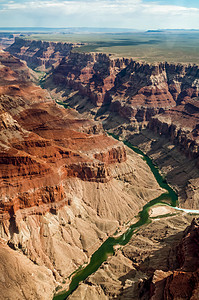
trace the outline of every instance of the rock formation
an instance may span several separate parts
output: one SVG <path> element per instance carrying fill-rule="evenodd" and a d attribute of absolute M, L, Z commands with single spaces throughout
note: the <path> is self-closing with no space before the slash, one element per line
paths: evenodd
<path fill-rule="evenodd" d="M 114 59 L 110 56 L 100 53 L 69 53 L 74 45 L 70 45 L 71 49 L 67 50 L 67 54 L 62 50 L 66 48 L 66 44 L 52 44 L 35 41 L 27 41 L 23 39 L 17 38 L 15 42 L 8 50 L 19 57 L 24 50 L 29 45 L 31 49 L 36 47 L 41 55 L 37 53 L 33 55 L 36 58 L 41 59 L 44 50 L 49 48 L 52 55 L 56 54 L 56 50 L 55 46 L 62 49 L 61 54 L 62 60 L 54 70 L 46 81 L 46 88 L 58 87 L 63 90 L 64 95 L 63 99 L 75 108 L 79 103 L 78 110 L 81 112 L 91 108 L 88 104 L 89 103 L 95 106 L 94 113 L 101 115 L 100 107 L 107 107 L 102 111 L 111 116 L 115 114 L 124 120 L 119 123 L 130 123 L 134 130 L 145 127 L 149 124 L 149 128 L 160 133 L 169 136 L 172 142 L 174 138 L 188 156 L 198 157 L 198 105 L 199 75 L 199 68 L 197 65 L 175 64 L 164 63 L 150 64 L 122 58 Z M 107 127 L 110 127 L 110 118 L 107 121 Z M 79 100 L 78 96 L 86 100 Z M 28 62 L 29 58 L 23 57 Z M 159 117 L 152 117 L 156 115 Z"/>
<path fill-rule="evenodd" d="M 55 66 L 61 61 L 63 57 L 67 56 L 73 48 L 81 45 L 81 43 L 71 43 L 51 42 L 30 40 L 19 37 L 16 37 L 14 43 L 9 46 L 7 50 L 12 54 L 21 59 L 26 61 L 29 67 L 36 70 L 45 71 L 50 69 Z"/>
<path fill-rule="evenodd" d="M 188 100 L 183 104 L 176 106 L 176 107 L 166 111 L 163 113 L 155 116 L 150 120 L 149 124 L 149 128 L 160 135 L 163 135 L 169 138 L 171 142 L 179 146 L 186 156 L 197 160 L 197 164 L 199 167 L 199 130 L 198 132 L 199 124 L 198 126 L 199 118 L 199 98 L 194 98 Z"/>
<path fill-rule="evenodd" d="M 46 87 L 52 88 L 57 86 L 64 91 L 63 98 L 64 101 L 81 112 L 91 111 L 102 119 L 105 127 L 110 128 L 127 124 L 131 131 L 137 131 L 148 126 L 153 131 L 163 134 L 180 146 L 185 154 L 194 158 L 198 158 L 198 113 L 199 67 L 195 65 L 183 65 L 163 63 L 157 64 L 151 64 L 136 62 L 131 59 L 114 59 L 104 54 L 93 53 L 87 54 L 71 53 L 68 57 L 64 58 L 52 74 L 46 81 Z"/>
<path fill-rule="evenodd" d="M 15 38 L 15 36 L 17 36 L 20 34 L 14 34 L 7 32 L 1 32 L 0 35 L 0 50 L 4 49 L 8 47 L 14 42 Z"/>
<path fill-rule="evenodd" d="M 14 285 L 12 296 L 29 298 L 31 293 L 33 299 L 46 299 L 52 296 L 56 286 L 60 284 L 79 266 L 88 261 L 90 256 L 108 236 L 114 232 L 119 225 L 130 218 L 138 212 L 144 203 L 160 195 L 162 191 L 144 161 L 131 151 L 125 149 L 123 144 L 105 134 L 100 123 L 88 120 L 82 117 L 73 109 L 66 109 L 54 102 L 48 92 L 33 84 L 31 78 L 31 74 L 25 64 L 8 53 L 2 52 L 0 56 L 0 126 L 1 130 L 0 143 L 0 161 L 1 165 L 0 174 L 0 229 L 2 276 L 0 282 L 2 287 L 5 280 L 9 283 L 3 287 L 3 295 L 10 295 L 9 288 Z M 21 286 L 17 281 L 18 272 L 25 275 L 27 281 L 32 283 Z M 20 264 L 20 269 L 10 269 L 11 265 L 6 263 L 6 257 L 15 259 L 14 266 Z M 30 280 L 33 273 L 34 280 Z M 10 275 L 6 277 L 5 272 Z"/>
<path fill-rule="evenodd" d="M 185 231 L 183 237 L 180 242 L 175 249 L 176 253 L 176 268 L 172 263 L 169 268 L 169 271 L 165 272 L 159 270 L 155 271 L 151 282 L 150 289 L 150 299 L 154 300 L 159 299 L 198 299 L 199 295 L 199 259 L 198 255 L 199 249 L 199 226 L 198 221 L 194 219 L 189 227 Z"/>
<path fill-rule="evenodd" d="M 198 299 L 199 292 L 198 259 L 199 236 L 198 231 L 199 230 L 198 221 L 194 219 L 188 227 L 182 232 L 183 225 L 188 223 L 191 218 L 190 216 L 186 218 L 180 214 L 177 216 L 168 216 L 163 220 L 158 219 L 147 228 L 143 228 L 139 233 L 135 235 L 129 243 L 122 250 L 116 249 L 115 255 L 102 265 L 98 271 L 90 276 L 85 282 L 80 284 L 76 291 L 69 297 L 70 300 L 79 298 L 84 299 L 130 299 L 128 300 L 147 299 L 153 300 L 168 299 L 174 300 L 181 299 Z"/>

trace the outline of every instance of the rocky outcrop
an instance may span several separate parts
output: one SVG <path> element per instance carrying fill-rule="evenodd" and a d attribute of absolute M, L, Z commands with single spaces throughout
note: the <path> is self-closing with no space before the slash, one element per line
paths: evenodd
<path fill-rule="evenodd" d="M 158 112 L 175 106 L 188 98 L 192 98 L 198 96 L 198 80 L 199 75 L 198 66 L 186 65 L 174 65 L 166 63 L 152 64 L 137 62 L 130 59 L 114 59 L 106 54 L 96 53 L 83 54 L 77 53 L 71 53 L 68 57 L 64 59 L 52 74 L 52 78 L 56 85 L 66 84 L 67 86 L 79 91 L 80 95 L 88 97 L 94 105 L 99 106 L 111 103 L 111 110 L 119 113 L 122 117 L 131 118 L 138 118 L 138 122 L 149 120 L 151 116 Z"/>
<path fill-rule="evenodd" d="M 171 265 L 171 271 L 164 272 L 156 271 L 154 274 L 151 284 L 151 290 L 150 299 L 156 300 L 157 299 L 197 299 L 199 294 L 199 259 L 198 255 L 199 245 L 199 226 L 198 221 L 194 219 L 189 227 L 185 230 L 184 235 L 180 243 L 176 248 L 177 268 L 173 269 L 173 265 Z"/>
<path fill-rule="evenodd" d="M 100 106 L 110 104 L 111 98 L 109 93 L 114 86 L 115 77 L 119 71 L 126 66 L 127 60 L 124 59 L 113 61 L 106 54 L 96 53 L 83 54 L 77 53 L 71 53 L 68 58 L 64 58 L 57 68 L 54 71 L 51 78 L 53 82 L 56 86 L 64 85 L 75 90 L 78 90 L 80 95 L 89 97 L 90 101 L 96 106 Z"/>
<path fill-rule="evenodd" d="M 118 112 L 122 116 L 128 118 L 135 117 L 137 113 L 138 120 L 140 115 L 140 121 L 144 120 L 144 118 L 149 119 L 149 116 L 145 117 L 146 114 L 151 115 L 155 114 L 161 108 L 166 108 L 176 105 L 168 89 L 165 66 L 162 65 L 156 66 L 136 62 L 131 59 L 113 59 L 105 54 L 93 54 L 95 53 L 85 54 L 71 53 L 68 58 L 65 58 L 55 70 L 52 75 L 52 79 L 57 86 L 64 83 L 69 87 L 79 91 L 82 96 L 86 96 L 91 100 L 94 105 L 99 106 L 111 104 L 110 110 Z M 140 109 L 146 107 L 146 113 L 142 117 L 142 113 L 139 113 Z"/>
<path fill-rule="evenodd" d="M 159 196 L 162 191 L 143 161 L 130 151 L 128 153 L 122 144 L 105 135 L 100 126 L 94 122 L 81 117 L 72 109 L 64 109 L 52 101 L 48 93 L 32 84 L 23 64 L 7 54 L 3 54 L 1 60 L 2 74 L 0 123 L 2 134 L 0 138 L 1 160 L 1 211 L 0 236 L 11 248 L 24 254 L 33 262 L 50 270 L 56 280 L 60 282 L 79 266 L 88 261 L 89 257 L 109 234 L 115 232 L 117 227 L 132 218 L 147 201 Z M 135 129 L 137 125 L 141 127 L 149 126 L 150 131 L 169 138 L 186 152 L 188 157 L 197 160 L 198 114 L 197 103 L 198 75 L 197 66 L 189 66 L 162 64 L 152 65 L 124 59 L 115 59 L 103 54 L 82 54 L 72 53 L 67 57 L 63 58 L 60 64 L 46 80 L 46 85 L 53 89 L 59 84 L 55 94 L 66 92 L 65 98 L 66 102 L 83 112 L 88 109 L 88 102 L 92 107 L 92 113 L 103 120 L 106 127 L 122 129 L 121 123 L 126 124 L 128 133 Z M 126 246 L 113 257 L 108 267 L 104 264 L 97 273 L 88 279 L 88 289 L 82 284 L 80 288 L 85 297 L 119 297 L 125 299 L 138 299 L 142 297 L 159 297 L 164 289 L 167 299 L 171 295 L 178 297 L 175 286 L 184 279 L 194 288 L 184 287 L 186 297 L 197 292 L 197 270 L 184 269 L 183 251 L 187 246 L 174 247 L 171 242 L 179 242 L 180 238 L 174 235 L 183 230 L 190 216 L 172 216 L 162 229 L 158 221 L 153 223 L 152 228 L 146 227 Z M 197 181 L 198 173 L 188 181 L 190 200 L 197 196 Z M 169 157 L 172 146 L 163 144 Z M 174 158 L 180 165 L 182 160 L 177 152 Z M 196 198 L 190 207 L 199 201 Z M 151 144 L 157 144 L 153 138 Z M 186 169 L 186 176 L 191 171 Z M 181 178 L 181 173 L 176 171 Z"/>
<path fill-rule="evenodd" d="M 30 40 L 19 37 L 16 37 L 14 43 L 7 48 L 10 53 L 19 58 L 26 61 L 29 67 L 36 70 L 45 71 L 57 65 L 61 61 L 63 57 L 68 56 L 72 49 L 81 45 L 82 44 L 74 43 L 49 42 L 44 41 Z"/>
<path fill-rule="evenodd" d="M 84 113 L 91 111 L 102 119 L 104 126 L 108 129 L 128 123 L 129 131 L 139 132 L 141 128 L 149 127 L 152 131 L 165 136 L 177 145 L 189 158 L 198 159 L 198 98 L 197 98 L 199 87 L 199 71 L 198 66 L 194 65 L 171 64 L 165 63 L 151 64 L 136 62 L 131 59 L 114 59 L 104 54 L 84 54 L 72 53 L 69 57 L 65 58 L 46 81 L 46 87 L 51 87 L 52 81 L 55 85 L 63 88 L 69 95 L 64 101 Z M 93 107 L 88 105 L 88 101 L 99 108 L 94 109 Z M 71 94 L 71 89 L 76 92 Z"/>

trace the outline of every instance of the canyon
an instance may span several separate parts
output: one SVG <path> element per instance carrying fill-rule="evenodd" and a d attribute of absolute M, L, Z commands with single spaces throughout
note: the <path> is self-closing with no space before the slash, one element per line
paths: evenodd
<path fill-rule="evenodd" d="M 1 127 L 0 148 L 1 152 L 0 189 L 0 236 L 1 270 L 0 285 L 3 299 L 52 299 L 56 288 L 67 289 L 70 281 L 69 275 L 79 267 L 88 263 L 91 255 L 109 236 L 123 229 L 129 221 L 136 220 L 136 215 L 147 202 L 161 195 L 164 191 L 158 184 L 149 167 L 141 157 L 122 143 L 107 135 L 106 130 L 139 147 L 152 158 L 169 183 L 178 193 L 180 207 L 198 209 L 199 201 L 199 103 L 198 93 L 199 85 L 199 66 L 193 65 L 160 63 L 149 64 L 124 58 L 115 58 L 102 53 L 78 53 L 71 51 L 80 44 L 31 41 L 17 37 L 12 45 L 0 53 L 0 121 Z M 198 249 L 198 221 L 189 214 L 182 212 L 173 212 L 162 218 L 152 219 L 150 226 L 145 226 L 136 233 L 127 245 L 115 249 L 115 255 L 108 258 L 97 271 L 82 282 L 68 299 L 198 299 L 198 268 L 195 249 Z M 39 71 L 43 77 L 37 77 Z M 42 87 L 38 86 L 38 78 Z"/>
<path fill-rule="evenodd" d="M 37 41 L 25 39 L 20 37 L 16 37 L 14 42 L 9 47 L 9 52 L 22 60 L 26 61 L 29 66 L 33 69 L 40 71 L 47 71 L 53 67 L 56 67 L 63 58 L 69 55 L 71 51 L 74 47 L 78 47 L 82 45 L 82 43 L 71 43 L 53 42 Z"/>

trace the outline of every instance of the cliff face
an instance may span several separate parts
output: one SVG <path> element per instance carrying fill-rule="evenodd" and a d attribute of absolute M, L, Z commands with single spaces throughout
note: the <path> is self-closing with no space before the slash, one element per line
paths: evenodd
<path fill-rule="evenodd" d="M 52 68 L 52 66 L 56 66 L 60 62 L 63 57 L 68 56 L 71 50 L 75 47 L 82 45 L 80 44 L 74 43 L 48 42 L 32 40 L 27 40 L 16 36 L 14 43 L 7 48 L 10 53 L 19 58 L 26 61 L 29 67 L 42 71 L 44 71 Z"/>
<path fill-rule="evenodd" d="M 65 58 L 53 72 L 52 77 L 56 84 L 60 85 L 64 83 L 70 87 L 78 89 L 80 94 L 84 96 L 88 96 L 92 103 L 98 106 L 111 103 L 111 110 L 119 112 L 122 116 L 127 118 L 132 117 L 136 117 L 136 109 L 154 109 L 153 114 L 161 109 L 163 110 L 175 106 L 185 100 L 198 96 L 198 89 L 199 71 L 198 66 L 184 65 L 174 65 L 165 63 L 155 64 L 156 65 L 133 61 L 132 59 L 114 59 L 104 54 L 93 53 L 87 54 L 71 53 L 69 57 Z M 141 117 L 139 121 L 144 121 L 145 117 Z M 149 116 L 145 118 L 149 121 Z"/>
<path fill-rule="evenodd" d="M 168 110 L 161 114 L 155 116 L 150 120 L 149 124 L 149 128 L 160 135 L 163 135 L 170 139 L 171 142 L 179 146 L 181 150 L 185 153 L 188 158 L 196 159 L 198 167 L 199 165 L 199 132 L 198 128 L 199 116 L 199 98 L 194 98 L 189 100 L 186 100 L 184 104 L 179 105 L 172 109 Z"/>
<path fill-rule="evenodd" d="M 91 53 L 87 54 L 71 53 L 68 58 L 63 59 L 52 75 L 52 80 L 55 85 L 58 86 L 63 84 L 67 87 L 78 90 L 80 95 L 89 97 L 90 101 L 96 106 L 100 106 L 110 104 L 111 99 L 110 92 L 114 85 L 115 78 L 118 72 L 123 68 L 124 68 L 128 60 L 120 60 L 112 61 L 107 55 L 99 53 L 100 54 Z"/>
<path fill-rule="evenodd" d="M 31 75 L 25 64 L 8 53 L 2 52 L 0 56 L 0 165 L 0 246 L 2 271 L 0 281 L 0 285 L 3 295 L 7 295 L 11 298 L 15 296 L 20 298 L 47 299 L 51 298 L 55 287 L 66 278 L 78 267 L 87 261 L 90 256 L 109 235 L 113 233 L 120 224 L 129 219 L 138 212 L 142 205 L 153 198 L 159 196 L 162 192 L 146 164 L 132 152 L 127 152 L 123 144 L 106 135 L 99 123 L 85 119 L 72 109 L 65 109 L 54 102 L 47 91 L 42 89 L 31 82 Z M 20 264 L 20 269 L 13 269 L 9 263 L 12 257 L 15 265 Z M 26 276 L 27 284 L 19 277 L 18 271 Z M 10 285 L 14 286 L 12 295 L 10 295 Z M 35 280 L 30 280 L 33 275 Z M 4 285 L 5 279 L 8 284 Z"/>
<path fill-rule="evenodd" d="M 126 152 L 123 146 L 117 142 L 103 134 L 95 124 L 84 119 L 77 119 L 74 112 L 69 110 L 61 109 L 54 103 L 50 101 L 49 95 L 41 89 L 33 85 L 29 79 L 28 72 L 25 67 L 19 60 L 14 58 L 7 54 L 2 54 L 0 58 L 2 69 L 2 77 L 0 89 L 1 93 L 1 117 L 0 121 L 1 135 L 1 148 L 2 154 L 0 158 L 1 168 L 0 175 L 2 183 L 1 186 L 1 196 L 4 201 L 1 201 L 1 211 L 8 218 L 17 211 L 16 210 L 31 206 L 40 205 L 45 202 L 56 202 L 64 199 L 64 193 L 62 185 L 59 184 L 63 178 L 72 177 L 77 177 L 83 180 L 99 182 L 107 182 L 110 176 L 108 168 L 109 164 L 120 163 L 126 161 Z M 94 126 L 96 135 L 86 133 L 91 131 Z M 36 192 L 30 192 L 34 187 L 38 187 Z M 16 68 L 18 73 L 15 72 Z"/>
<path fill-rule="evenodd" d="M 191 224 L 185 231 L 182 239 L 176 249 L 177 268 L 173 269 L 173 265 L 171 265 L 171 271 L 163 272 L 155 271 L 151 284 L 151 290 L 150 299 L 154 300 L 159 299 L 197 299 L 199 294 L 199 275 L 198 271 L 199 265 L 199 259 L 198 255 L 199 245 L 199 228 L 197 220 L 193 220 Z"/>
<path fill-rule="evenodd" d="M 48 43 L 32 41 L 28 41 L 17 38 L 15 42 L 9 49 L 14 55 L 20 55 L 29 44 L 30 49 L 38 49 L 32 56 L 39 59 L 46 56 L 49 60 L 50 56 L 45 53 L 44 49 L 49 49 L 49 54 L 56 56 L 57 47 L 62 49 L 60 51 L 62 59 L 46 80 L 45 87 L 53 90 L 54 97 L 59 97 L 61 92 L 62 99 L 71 106 L 84 113 L 90 113 L 92 108 L 92 114 L 103 118 L 104 126 L 108 128 L 113 128 L 119 125 L 129 125 L 130 130 L 138 131 L 147 126 L 154 131 L 167 136 L 172 141 L 179 145 L 184 153 L 190 157 L 194 158 L 198 158 L 198 134 L 197 121 L 199 81 L 199 67 L 195 65 L 161 63 L 153 64 L 144 63 L 122 58 L 114 59 L 106 54 L 96 53 L 71 53 L 72 45 L 57 43 Z M 28 56 L 23 58 L 28 61 Z M 67 47 L 71 47 L 70 51 Z M 66 52 L 62 51 L 66 48 Z M 57 88 L 59 85 L 59 93 Z"/>
<path fill-rule="evenodd" d="M 180 147 L 183 152 L 191 158 L 198 159 L 198 104 L 199 76 L 199 67 L 195 65 L 186 65 L 162 63 L 152 65 L 145 63 L 136 62 L 130 59 L 114 59 L 104 54 L 85 54 L 71 53 L 69 57 L 65 58 L 46 81 L 46 87 L 59 86 L 65 93 L 63 100 L 81 112 L 86 113 L 91 111 L 102 119 L 106 129 L 117 127 L 127 127 L 127 131 L 137 131 L 148 126 L 152 131 L 165 136 Z M 89 101 L 92 105 L 89 106 Z"/>
<path fill-rule="evenodd" d="M 166 73 L 165 66 L 153 66 L 136 62 L 130 59 L 114 59 L 104 54 L 85 54 L 71 53 L 69 57 L 64 59 L 52 74 L 52 78 L 56 85 L 64 83 L 70 87 L 79 91 L 82 96 L 88 96 L 94 105 L 99 106 L 111 104 L 111 111 L 116 111 L 122 116 L 126 118 L 136 117 L 140 108 L 145 108 L 153 114 L 161 108 L 167 108 L 175 105 L 175 102 L 170 94 L 166 80 Z M 144 122 L 145 117 L 140 117 L 141 118 Z"/>
<path fill-rule="evenodd" d="M 33 85 L 30 80 L 30 75 L 24 64 L 4 52 L 1 56 L 1 83 L 0 90 L 1 110 L 0 121 L 1 135 L 0 140 L 1 162 L 0 178 L 1 182 L 0 197 L 0 240 L 14 250 L 19 251 L 22 256 L 16 258 L 17 263 L 25 255 L 37 265 L 45 267 L 40 273 L 46 278 L 46 269 L 50 270 L 51 286 L 48 291 L 51 295 L 55 284 L 54 279 L 60 282 L 87 260 L 109 233 L 113 233 L 120 224 L 132 218 L 146 202 L 160 195 L 161 191 L 150 170 L 143 161 L 130 151 L 127 152 L 122 144 L 105 135 L 100 125 L 81 116 L 73 109 L 64 109 L 52 101 L 48 93 Z M 63 59 L 46 80 L 46 84 L 54 95 L 62 94 L 62 99 L 81 112 L 101 118 L 106 128 L 112 128 L 130 135 L 139 127 L 150 127 L 146 131 L 146 138 L 157 150 L 153 157 L 163 164 L 163 169 L 172 169 L 170 176 L 174 182 L 177 176 L 182 185 L 182 178 L 189 186 L 189 207 L 197 208 L 198 198 L 198 174 L 188 161 L 182 171 L 182 159 L 177 151 L 172 158 L 173 145 L 168 144 L 168 139 L 163 139 L 163 147 L 167 155 L 159 158 L 160 147 L 150 132 L 166 137 L 176 144 L 192 159 L 198 159 L 198 78 L 198 66 L 163 64 L 151 65 L 124 59 L 114 59 L 102 54 L 82 54 L 72 53 Z M 187 267 L 195 264 L 193 247 L 197 248 L 197 234 L 192 236 L 191 231 L 183 238 L 191 242 L 180 241 L 178 234 L 190 220 L 190 216 L 179 215 L 169 218 L 169 222 L 156 220 L 151 227 L 145 228 L 121 251 L 109 261 L 110 265 L 104 264 L 100 270 L 89 278 L 87 283 L 82 284 L 76 292 L 77 298 L 82 296 L 82 288 L 86 299 L 100 299 L 117 296 L 121 299 L 145 299 L 149 297 L 156 299 L 171 299 L 168 297 L 194 297 L 197 293 L 197 269 Z M 46 280 L 39 295 L 37 284 L 41 275 L 37 275 L 38 280 L 34 284 L 34 292 L 39 298 L 46 287 Z M 176 165 L 170 164 L 171 158 L 175 161 Z M 193 236 L 194 243 L 188 239 Z M 176 248 L 172 243 L 178 241 Z M 7 247 L 2 247 L 4 254 Z M 27 287 L 25 293 L 29 296 Z"/>

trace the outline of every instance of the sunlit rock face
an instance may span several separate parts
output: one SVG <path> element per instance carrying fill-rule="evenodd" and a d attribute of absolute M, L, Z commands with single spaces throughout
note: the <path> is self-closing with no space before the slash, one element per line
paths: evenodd
<path fill-rule="evenodd" d="M 198 273 L 199 263 L 198 257 L 199 243 L 199 227 L 198 220 L 193 220 L 191 224 L 184 232 L 183 237 L 180 242 L 175 249 L 176 253 L 176 265 L 170 265 L 170 271 L 164 272 L 158 270 L 154 273 L 151 284 L 150 289 L 150 299 L 154 300 L 159 299 L 197 299 L 199 295 L 199 277 Z"/>
<path fill-rule="evenodd" d="M 0 127 L 1 131 L 0 140 L 0 242 L 1 260 L 3 268 L 0 284 L 3 289 L 3 295 L 10 295 L 10 285 L 14 286 L 12 290 L 14 295 L 19 298 L 26 297 L 36 299 L 51 299 L 56 287 L 78 267 L 89 260 L 90 256 L 110 234 L 114 233 L 118 226 L 136 214 L 146 202 L 160 195 L 162 191 L 144 161 L 131 151 L 126 149 L 122 143 L 106 135 L 100 123 L 84 118 L 73 109 L 66 109 L 59 105 L 53 100 L 48 92 L 32 83 L 32 75 L 26 65 L 8 53 L 2 52 L 0 56 Z M 12 257 L 14 266 L 19 264 L 20 268 L 11 269 L 9 262 Z M 26 285 L 19 274 L 23 275 L 26 280 Z M 4 279 L 9 282 L 7 286 L 3 285 Z"/>
<path fill-rule="evenodd" d="M 7 53 L 2 53 L 0 58 L 1 62 L 1 80 L 0 84 L 1 114 L 0 126 L 1 130 L 1 177 L 2 181 L 1 190 L 1 196 L 6 199 L 1 204 L 4 215 L 12 215 L 19 209 L 63 200 L 65 196 L 61 181 L 70 177 L 77 177 L 83 180 L 97 182 L 106 182 L 110 180 L 110 172 L 108 166 L 111 164 L 126 162 L 126 151 L 123 145 L 111 138 L 106 136 L 100 126 L 94 122 L 79 118 L 74 110 L 66 110 L 60 107 L 52 101 L 48 93 L 40 88 L 31 83 L 29 72 L 25 65 L 16 58 L 14 58 Z"/>
<path fill-rule="evenodd" d="M 36 69 L 40 71 L 45 71 L 50 69 L 58 64 L 62 59 L 64 57 L 68 55 L 74 47 L 77 47 L 81 45 L 81 43 L 70 43 L 52 42 L 40 41 L 24 39 L 16 36 L 14 43 L 7 48 L 7 51 L 19 58 L 26 61 L 29 67 Z"/>
<path fill-rule="evenodd" d="M 70 104 L 78 108 L 78 101 L 83 113 L 87 110 L 81 107 L 87 107 L 89 102 L 97 108 L 92 110 L 97 114 L 101 107 L 103 108 L 102 117 L 104 111 L 104 123 L 106 128 L 111 128 L 111 119 L 115 118 L 115 123 L 122 126 L 126 124 L 135 131 L 148 127 L 154 132 L 165 135 L 173 142 L 180 146 L 183 152 L 190 157 L 197 158 L 199 141 L 198 132 L 198 122 L 199 112 L 198 108 L 199 72 L 199 67 L 195 65 L 170 64 L 166 63 L 151 64 L 136 62 L 130 59 L 114 59 L 104 54 L 94 54 L 96 53 L 84 54 L 72 53 L 65 58 L 46 81 L 46 87 L 52 88 L 53 84 L 58 86 L 67 92 L 67 89 L 75 91 L 75 95 L 66 100 Z M 111 118 L 106 118 L 108 114 Z M 79 97 L 86 100 L 82 101 Z M 120 118 L 117 122 L 117 116 Z"/>

